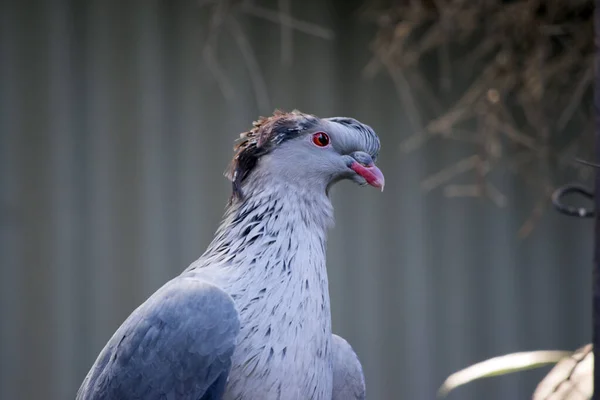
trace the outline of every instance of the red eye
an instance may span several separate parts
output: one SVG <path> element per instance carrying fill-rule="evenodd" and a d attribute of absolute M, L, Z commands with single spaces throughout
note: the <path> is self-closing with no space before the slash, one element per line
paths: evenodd
<path fill-rule="evenodd" d="M 330 141 L 329 137 L 326 133 L 322 132 L 318 132 L 314 134 L 313 135 L 312 139 L 314 144 L 320 147 L 324 147 L 328 145 Z"/>

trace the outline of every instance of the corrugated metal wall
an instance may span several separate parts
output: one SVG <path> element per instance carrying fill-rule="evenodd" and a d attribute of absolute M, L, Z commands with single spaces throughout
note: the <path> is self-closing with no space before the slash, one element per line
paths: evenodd
<path fill-rule="evenodd" d="M 219 222 L 230 187 L 221 174 L 230 158 L 232 142 L 259 114 L 255 93 L 234 21 L 225 23 L 216 53 L 234 94 L 227 101 L 202 56 L 211 9 L 197 1 L 4 1 L 0 2 L 0 391 L 1 399 L 70 399 L 102 346 L 125 317 L 154 290 L 202 254 Z M 280 26 L 242 13 L 237 16 L 266 79 L 269 107 L 295 108 L 325 116 L 350 115 L 374 126 L 384 143 L 380 163 L 388 181 L 384 194 L 342 182 L 334 191 L 337 225 L 331 233 L 328 257 L 335 330 L 352 342 L 365 368 L 370 399 L 431 399 L 446 375 L 480 359 L 512 351 L 553 348 L 574 348 L 588 341 L 591 253 L 591 224 L 548 213 L 528 240 L 518 241 L 515 233 L 532 205 L 520 182 L 509 175 L 496 177 L 511 202 L 506 210 L 476 199 L 448 200 L 436 192 L 425 195 L 418 190 L 421 179 L 469 151 L 439 142 L 404 156 L 397 147 L 411 132 L 387 77 L 366 80 L 360 74 L 368 59 L 372 28 L 357 17 L 357 1 L 292 2 L 294 16 L 330 28 L 336 35 L 331 41 L 295 32 L 291 65 L 281 65 Z M 454 399 L 527 399 L 542 372 L 532 372 L 473 384 L 450 395 Z M 277 5 L 268 2 L 259 4 L 274 9 Z"/>

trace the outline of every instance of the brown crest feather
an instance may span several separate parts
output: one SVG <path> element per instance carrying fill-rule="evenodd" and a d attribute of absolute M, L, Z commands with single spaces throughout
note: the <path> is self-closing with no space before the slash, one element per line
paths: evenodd
<path fill-rule="evenodd" d="M 235 155 L 226 172 L 225 176 L 232 181 L 233 188 L 232 199 L 236 197 L 242 198 L 241 184 L 255 166 L 261 156 L 268 153 L 279 144 L 285 140 L 293 137 L 312 126 L 318 121 L 318 117 L 295 110 L 288 112 L 276 109 L 272 116 L 266 117 L 261 116 L 258 120 L 253 122 L 253 127 L 251 130 L 241 133 L 239 138 L 234 148 Z"/>

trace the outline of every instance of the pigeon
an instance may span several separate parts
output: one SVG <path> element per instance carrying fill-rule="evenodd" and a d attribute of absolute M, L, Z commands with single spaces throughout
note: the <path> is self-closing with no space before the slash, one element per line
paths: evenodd
<path fill-rule="evenodd" d="M 264 400 L 277 399 L 352 400 L 365 399 L 366 393 L 364 374 L 359 360 L 349 343 L 332 332 L 326 261 L 326 234 L 333 224 L 333 209 L 329 195 L 331 186 L 342 179 L 384 190 L 384 175 L 375 164 L 380 148 L 380 140 L 372 128 L 352 118 L 341 117 L 321 118 L 295 110 L 290 113 L 276 110 L 272 116 L 260 118 L 249 131 L 242 133 L 234 149 L 235 155 L 226 173 L 232 184 L 232 192 L 221 224 L 206 251 L 178 276 L 167 282 L 130 314 L 104 347 L 77 392 L 77 400 L 115 399 Z"/>

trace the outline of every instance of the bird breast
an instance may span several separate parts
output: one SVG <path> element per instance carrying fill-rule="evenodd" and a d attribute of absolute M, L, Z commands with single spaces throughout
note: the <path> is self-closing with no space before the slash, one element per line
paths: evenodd
<path fill-rule="evenodd" d="M 230 293 L 236 302 L 240 314 L 241 328 L 233 361 L 226 399 L 330 399 L 332 387 L 331 320 L 323 238 L 313 232 L 297 232 L 300 226 L 296 224 L 293 229 L 283 230 L 273 237 L 267 235 L 262 239 L 268 248 L 255 253 L 239 271 L 243 271 L 239 279 L 231 283 Z M 260 248 L 262 243 L 256 243 L 256 248 Z"/>

